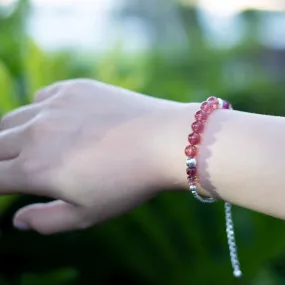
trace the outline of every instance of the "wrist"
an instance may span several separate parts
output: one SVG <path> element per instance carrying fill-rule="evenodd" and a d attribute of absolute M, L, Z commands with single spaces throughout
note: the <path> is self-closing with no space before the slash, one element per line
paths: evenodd
<path fill-rule="evenodd" d="M 188 134 L 192 132 L 191 126 L 195 119 L 195 113 L 199 110 L 200 104 L 198 103 L 188 103 L 186 104 L 181 104 L 172 108 L 173 109 L 167 111 L 167 117 L 164 121 L 164 124 L 161 130 L 162 137 L 164 137 L 161 150 L 162 150 L 162 158 L 164 169 L 164 189 L 168 190 L 187 191 L 189 188 L 189 183 L 187 179 L 186 168 L 186 156 L 184 151 L 186 146 L 189 145 L 188 138 Z M 205 158 L 209 151 L 202 141 L 199 147 L 199 153 L 197 157 L 198 163 L 197 169 L 199 177 L 198 181 L 203 183 L 197 183 L 198 190 L 199 194 L 207 197 L 212 196 L 219 196 L 217 192 L 213 190 L 208 180 L 207 167 L 207 163 L 205 163 Z M 205 126 L 205 131 L 211 133 L 211 127 L 207 129 L 208 121 Z M 215 125 L 216 118 L 208 118 L 210 122 L 213 119 Z"/>
<path fill-rule="evenodd" d="M 153 153 L 157 153 L 157 158 L 161 163 L 160 171 L 161 173 L 160 177 L 161 189 L 168 190 L 187 191 L 188 187 L 185 162 L 186 158 L 184 150 L 188 142 L 187 138 L 188 134 L 191 129 L 191 125 L 196 111 L 199 106 L 197 103 L 177 103 L 173 102 L 173 105 L 160 113 L 159 124 L 159 128 L 156 135 L 158 138 L 152 146 L 153 148 Z"/>

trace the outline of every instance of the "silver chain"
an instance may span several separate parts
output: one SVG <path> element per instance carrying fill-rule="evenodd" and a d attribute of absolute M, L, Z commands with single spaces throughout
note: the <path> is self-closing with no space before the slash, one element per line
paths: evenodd
<path fill-rule="evenodd" d="M 227 202 L 225 202 L 225 212 L 226 226 L 226 230 L 228 243 L 230 255 L 231 262 L 233 269 L 233 275 L 238 278 L 242 276 L 242 273 L 240 268 L 240 264 L 237 251 L 237 247 L 235 239 L 234 227 L 233 223 L 232 214 L 232 207 L 231 203 Z"/>
<path fill-rule="evenodd" d="M 194 191 L 191 191 L 193 195 L 196 199 L 202 203 L 209 204 L 216 202 L 217 200 L 213 198 L 206 198 L 202 197 L 198 194 L 196 190 L 192 190 Z"/>
<path fill-rule="evenodd" d="M 242 273 L 240 268 L 240 264 L 237 251 L 237 247 L 235 239 L 234 226 L 232 216 L 232 207 L 231 203 L 227 202 L 225 202 L 225 213 L 226 227 L 226 231 L 229 249 L 231 262 L 233 269 L 233 275 L 237 278 L 241 277 Z M 203 203 L 212 203 L 216 202 L 216 199 L 212 198 L 205 198 L 201 196 L 197 193 L 197 187 L 195 186 L 190 186 L 190 189 L 194 197 L 199 201 Z"/>

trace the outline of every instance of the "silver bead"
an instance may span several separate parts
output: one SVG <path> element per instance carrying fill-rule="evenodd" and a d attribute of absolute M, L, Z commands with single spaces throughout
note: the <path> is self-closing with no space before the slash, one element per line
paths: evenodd
<path fill-rule="evenodd" d="M 217 98 L 219 102 L 219 108 L 223 108 L 223 100 L 221 98 Z"/>
<path fill-rule="evenodd" d="M 197 189 L 196 185 L 192 184 L 189 186 L 189 188 L 192 193 L 197 191 Z"/>
<path fill-rule="evenodd" d="M 242 275 L 242 274 L 241 270 L 234 270 L 233 275 L 237 278 L 241 277 Z"/>
<path fill-rule="evenodd" d="M 186 163 L 187 167 L 192 168 L 197 166 L 197 162 L 195 158 L 187 158 Z"/>

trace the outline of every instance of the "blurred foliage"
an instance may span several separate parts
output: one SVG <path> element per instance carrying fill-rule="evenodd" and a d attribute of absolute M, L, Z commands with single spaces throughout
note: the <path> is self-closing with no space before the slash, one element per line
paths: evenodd
<path fill-rule="evenodd" d="M 148 284 L 184 285 L 193 284 L 222 284 L 280 285 L 285 283 L 285 224 L 281 221 L 242 209 L 234 208 L 239 250 L 245 277 L 237 282 L 232 278 L 224 227 L 223 205 L 205 206 L 195 202 L 187 193 L 169 193 L 156 198 L 132 213 L 95 227 L 86 231 L 44 237 L 34 233 L 20 233 L 12 228 L 11 221 L 14 212 L 21 206 L 44 199 L 18 196 L 4 197 L 0 199 L 1 226 L 0 251 L 0 285 L 9 284 L 29 285 L 38 284 L 97 284 L 104 285 L 118 283 L 143 285 Z M 268 50 L 248 31 L 240 43 L 232 48 L 218 49 L 210 45 L 200 23 L 195 8 L 173 4 L 180 21 L 179 25 L 185 32 L 184 45 L 173 45 L 174 41 L 169 40 L 168 48 L 160 48 L 155 36 L 152 48 L 146 52 L 128 56 L 116 45 L 112 51 L 98 57 L 91 55 L 83 57 L 71 52 L 45 53 L 25 34 L 24 25 L 28 10 L 28 2 L 20 1 L 12 14 L 0 10 L 0 111 L 2 115 L 15 108 L 32 100 L 33 95 L 39 88 L 56 81 L 70 78 L 85 77 L 93 78 L 155 96 L 180 101 L 192 101 L 201 100 L 210 95 L 217 95 L 230 99 L 239 110 L 279 115 L 285 115 L 284 102 L 284 73 L 281 65 L 277 59 L 271 65 L 270 58 L 283 58 L 283 51 Z M 259 12 L 249 11 L 241 15 L 249 31 L 256 26 L 259 16 Z M 152 18 L 151 24 L 154 31 L 162 35 L 168 23 L 160 18 L 158 23 Z M 129 9 L 124 16 L 142 11 Z M 144 12 L 149 8 L 153 14 L 154 6 L 149 5 Z M 143 5 L 143 1 L 137 1 L 139 5 Z"/>

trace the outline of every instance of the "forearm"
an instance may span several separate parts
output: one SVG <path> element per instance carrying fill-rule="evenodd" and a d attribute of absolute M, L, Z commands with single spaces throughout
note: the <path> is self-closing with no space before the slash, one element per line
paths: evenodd
<path fill-rule="evenodd" d="M 285 209 L 284 205 L 285 195 L 285 157 L 284 147 L 285 143 L 285 118 L 253 114 L 235 111 L 217 110 L 210 117 L 206 124 L 199 150 L 198 159 L 198 170 L 201 186 L 200 193 L 217 196 L 238 205 L 285 219 Z M 170 152 L 169 157 L 173 163 L 171 176 L 176 185 L 171 186 L 187 190 L 187 185 L 184 149 L 187 144 L 187 135 L 191 130 L 194 114 L 198 107 L 198 104 L 189 104 L 179 119 L 180 127 L 175 131 L 176 138 Z"/>

